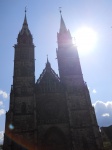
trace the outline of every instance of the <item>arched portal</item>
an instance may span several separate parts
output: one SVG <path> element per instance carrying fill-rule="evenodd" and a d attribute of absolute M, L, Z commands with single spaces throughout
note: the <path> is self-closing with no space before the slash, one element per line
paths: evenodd
<path fill-rule="evenodd" d="M 53 127 L 48 130 L 47 131 L 44 137 L 43 143 L 44 147 L 44 150 L 68 150 L 68 146 L 66 138 L 63 132 L 59 129 L 55 127 Z"/>

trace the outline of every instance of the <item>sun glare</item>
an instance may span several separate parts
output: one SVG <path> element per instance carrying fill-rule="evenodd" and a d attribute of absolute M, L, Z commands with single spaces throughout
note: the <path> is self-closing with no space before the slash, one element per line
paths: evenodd
<path fill-rule="evenodd" d="M 75 43 L 78 49 L 78 51 L 82 52 L 80 53 L 85 52 L 83 53 L 88 52 L 92 50 L 93 50 L 94 46 L 95 47 L 97 40 L 97 34 L 92 28 L 86 27 L 83 27 L 79 28 L 76 32 L 74 36 L 75 38 Z"/>

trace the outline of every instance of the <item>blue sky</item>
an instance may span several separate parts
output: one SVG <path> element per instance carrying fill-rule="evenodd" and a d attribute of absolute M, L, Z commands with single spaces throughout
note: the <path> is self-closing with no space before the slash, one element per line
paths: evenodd
<path fill-rule="evenodd" d="M 85 82 L 86 81 L 89 88 L 92 103 L 93 103 L 97 114 L 98 122 L 100 126 L 107 126 L 112 124 L 112 61 L 112 6 L 112 0 L 49 0 L 16 0 L 0 0 L 0 17 L 1 21 L 0 26 L 0 85 L 0 138 L 2 138 L 4 128 L 5 118 L 5 112 L 8 111 L 9 105 L 9 99 L 10 89 L 13 79 L 13 70 L 14 50 L 13 45 L 16 44 L 16 39 L 18 34 L 21 29 L 24 18 L 24 10 L 27 5 L 27 18 L 30 30 L 32 34 L 34 39 L 35 49 L 35 55 L 36 61 L 35 65 L 36 72 L 35 70 L 36 80 L 38 78 L 43 69 L 44 69 L 47 57 L 45 56 L 48 54 L 51 65 L 57 74 L 58 72 L 57 62 L 56 58 L 57 38 L 57 33 L 59 29 L 60 20 L 59 7 L 62 7 L 62 14 L 66 24 L 67 28 L 69 28 L 72 36 L 75 36 L 75 32 L 82 26 L 87 26 L 93 29 L 97 33 L 98 37 L 97 43 L 94 49 L 88 53 L 84 52 L 79 52 L 80 61 Z"/>

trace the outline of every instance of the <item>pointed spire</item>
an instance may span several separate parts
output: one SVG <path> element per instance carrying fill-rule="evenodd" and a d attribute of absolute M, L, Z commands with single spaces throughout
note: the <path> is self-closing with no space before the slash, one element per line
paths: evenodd
<path fill-rule="evenodd" d="M 22 28 L 19 33 L 18 36 L 17 40 L 18 44 L 27 44 L 28 45 L 33 44 L 33 40 L 32 35 L 28 27 L 27 19 L 26 14 L 27 10 L 26 12 L 26 6 L 25 9 L 25 15 L 23 23 Z"/>
<path fill-rule="evenodd" d="M 67 29 L 64 21 L 61 13 L 63 12 L 60 10 L 60 15 L 61 19 L 60 22 L 60 26 L 59 33 L 57 33 L 57 38 L 58 46 L 67 45 L 73 44 L 72 43 L 72 38 L 69 30 Z"/>
<path fill-rule="evenodd" d="M 62 31 L 62 33 L 67 31 L 67 29 L 64 21 L 62 15 L 62 11 L 60 9 L 60 14 L 61 18 L 60 23 L 60 32 L 59 30 L 60 34 Z"/>
<path fill-rule="evenodd" d="M 26 15 L 27 9 L 26 11 L 26 6 L 25 9 L 25 15 L 24 19 L 23 26 L 28 26 Z"/>
<path fill-rule="evenodd" d="M 49 62 L 48 58 L 48 54 L 47 57 L 47 64 Z"/>
<path fill-rule="evenodd" d="M 51 68 L 51 67 L 50 63 L 48 59 L 48 55 L 47 54 L 47 59 L 46 68 Z"/>
<path fill-rule="evenodd" d="M 31 34 L 29 29 L 28 26 L 26 14 L 27 11 L 25 6 L 25 15 L 23 24 L 22 28 L 20 32 L 21 36 L 24 32 L 25 33 L 28 35 Z"/>

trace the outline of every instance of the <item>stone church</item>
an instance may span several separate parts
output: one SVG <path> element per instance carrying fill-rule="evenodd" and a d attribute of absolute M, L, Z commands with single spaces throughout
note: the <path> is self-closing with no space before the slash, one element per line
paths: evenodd
<path fill-rule="evenodd" d="M 10 103 L 9 110 L 6 114 L 5 132 L 4 137 L 3 149 L 6 150 L 102 150 L 102 142 L 98 124 L 97 123 L 95 112 L 93 107 L 91 103 L 90 95 L 86 84 L 83 78 L 80 62 L 78 54 L 77 47 L 73 45 L 71 36 L 70 32 L 66 27 L 62 14 L 60 18 L 60 26 L 59 31 L 57 34 L 57 49 L 56 49 L 59 72 L 59 77 L 52 68 L 50 63 L 48 59 L 47 60 L 46 65 L 38 80 L 37 79 L 35 83 L 35 48 L 32 35 L 29 29 L 25 11 L 25 16 L 22 28 L 19 33 L 17 38 L 17 42 L 14 46 L 15 53 L 14 54 L 14 63 L 13 82 L 11 86 L 10 97 Z"/>

